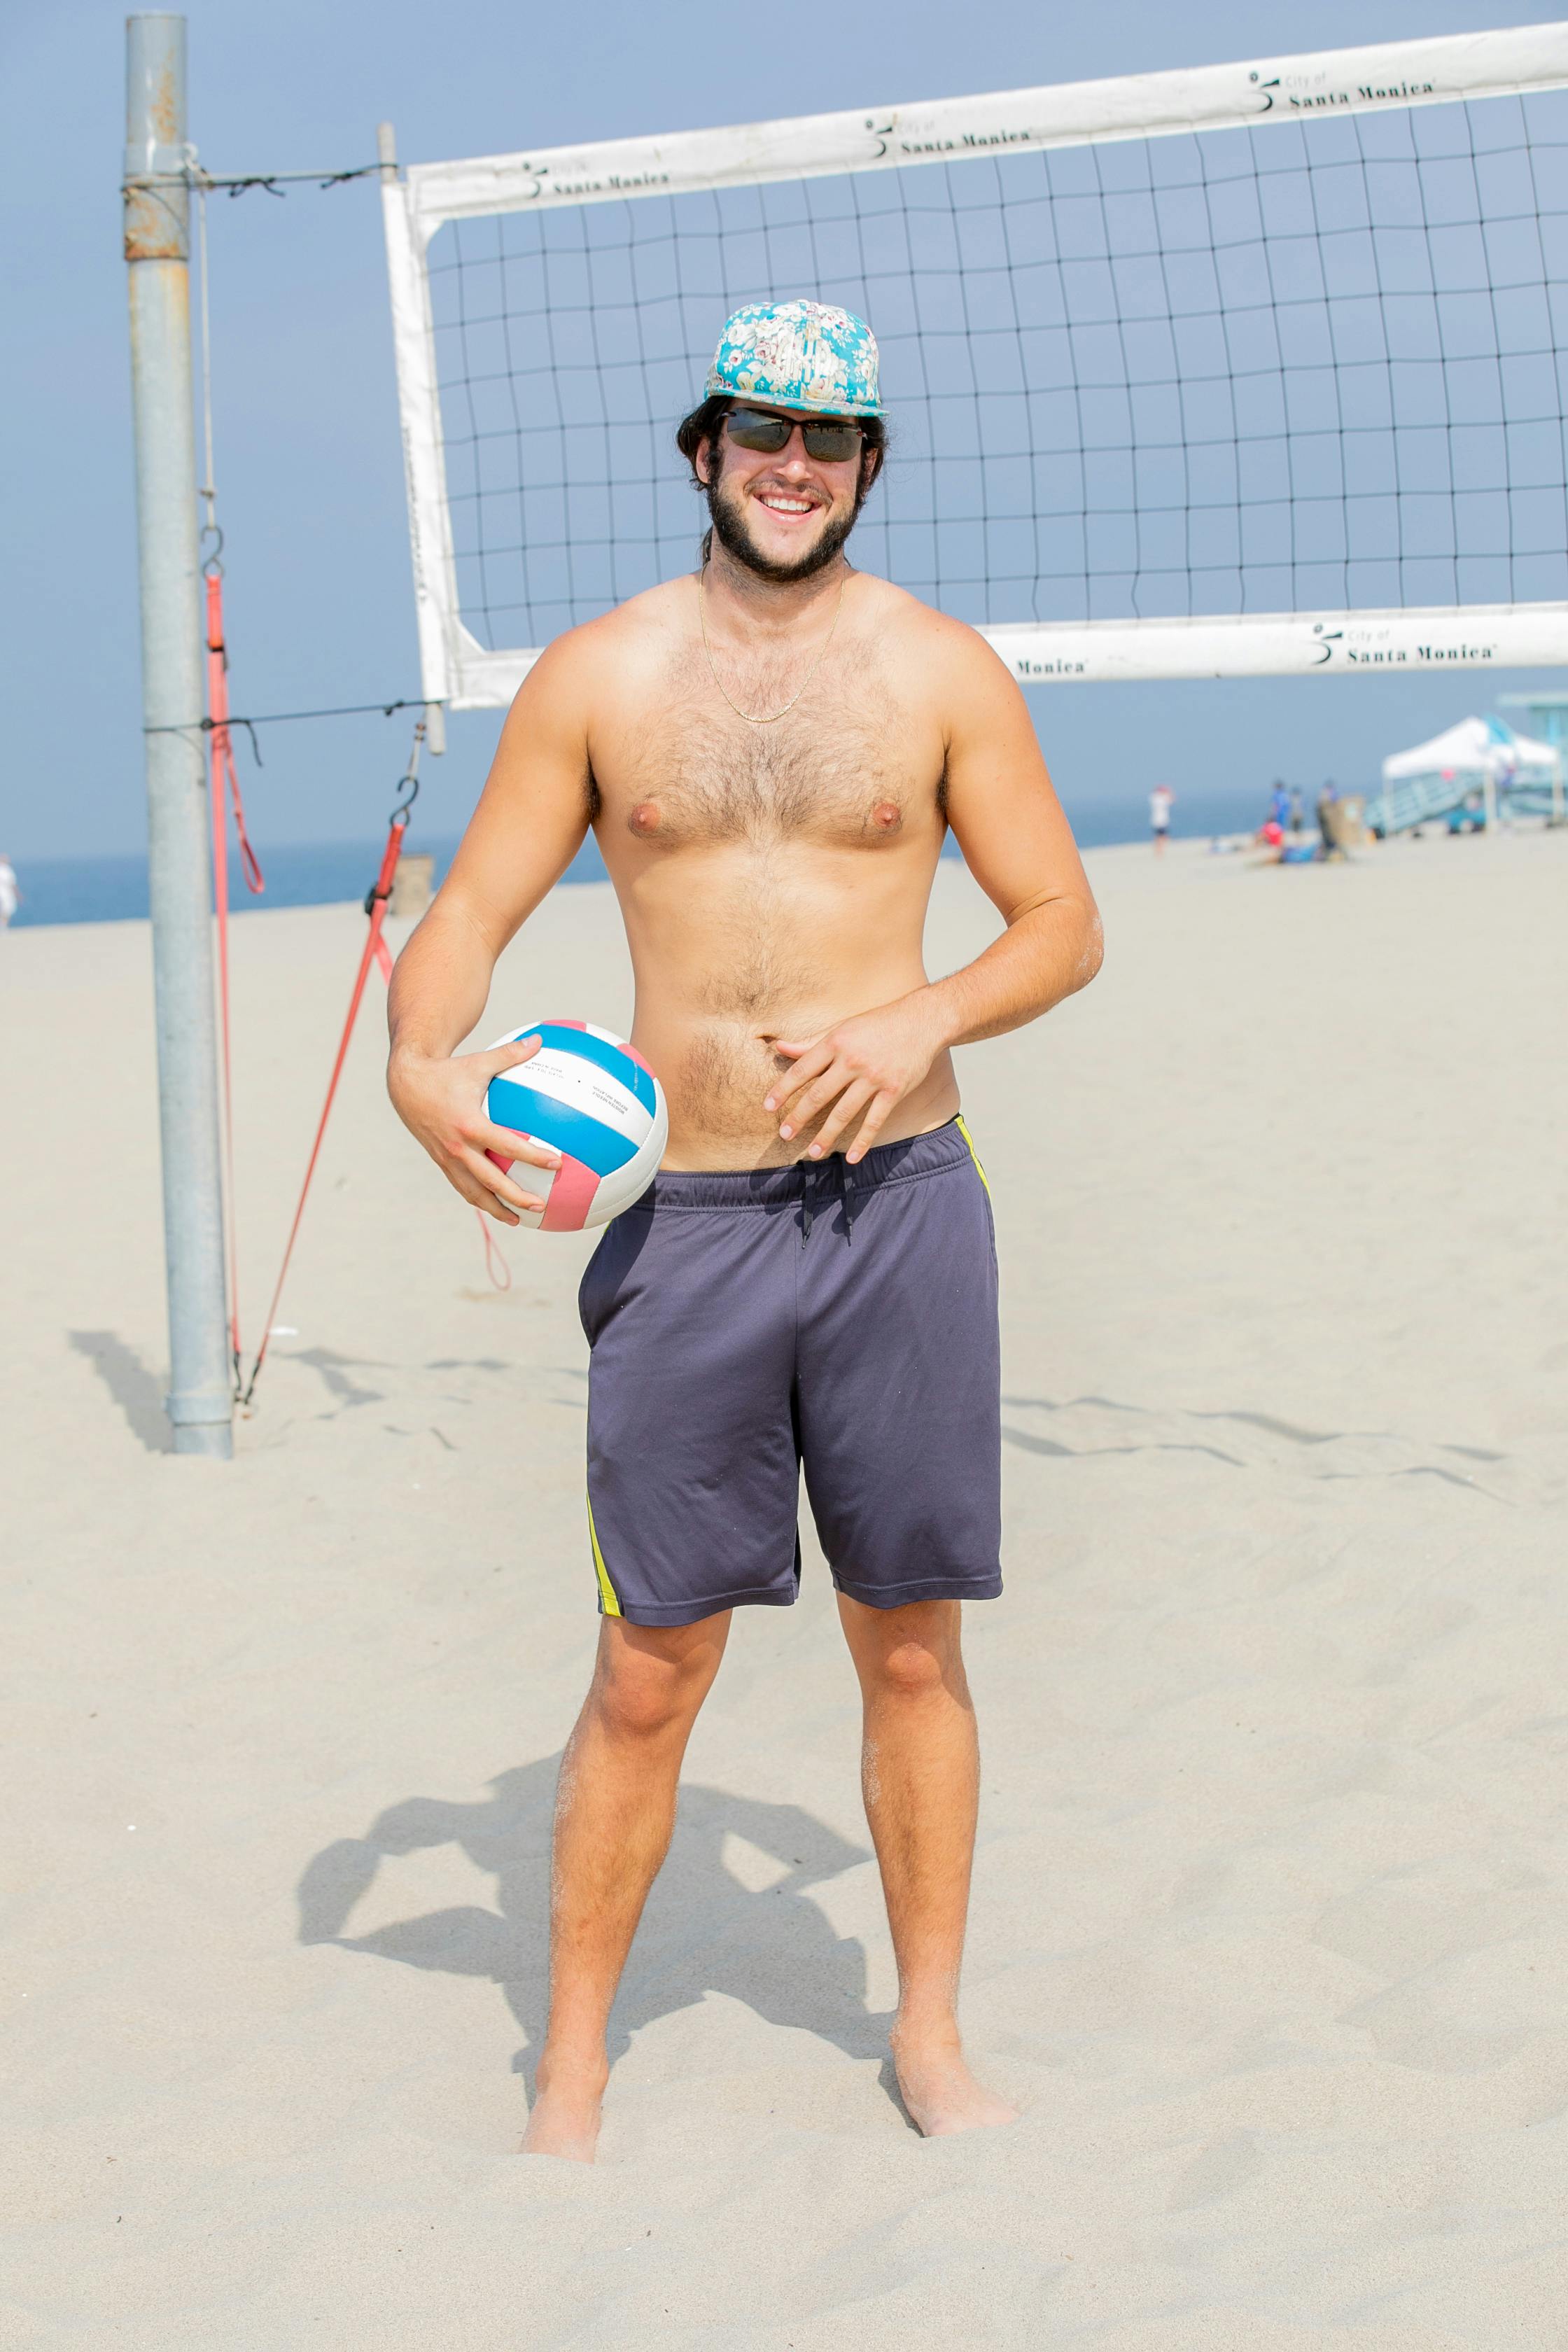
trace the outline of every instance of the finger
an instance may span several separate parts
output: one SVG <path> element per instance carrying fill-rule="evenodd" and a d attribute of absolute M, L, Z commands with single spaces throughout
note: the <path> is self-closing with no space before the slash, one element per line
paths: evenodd
<path fill-rule="evenodd" d="M 857 1164 L 872 1146 L 890 1115 L 899 1098 L 897 1090 L 886 1089 L 875 1095 L 853 1144 L 846 1155 L 848 1164 Z"/>
<path fill-rule="evenodd" d="M 815 1052 L 781 1080 L 775 1081 L 771 1098 L 773 1107 L 786 1116 L 795 1128 L 799 1126 L 805 1090 L 836 1066 L 835 1057 L 825 1051 L 819 1055 Z M 840 1076 L 839 1085 L 847 1082 L 848 1072 Z"/>
<path fill-rule="evenodd" d="M 459 1156 L 462 1163 L 492 1197 L 511 1208 L 530 1212 L 542 1211 L 545 1205 L 544 1199 L 523 1191 L 489 1156 L 466 1146 Z M 489 1202 L 482 1201 L 477 1205 L 489 1206 Z"/>
<path fill-rule="evenodd" d="M 515 1225 L 521 1222 L 520 1218 L 507 1210 L 488 1189 L 468 1177 L 458 1163 L 444 1160 L 440 1163 L 447 1181 L 468 1202 L 482 1213 L 489 1213 L 501 1222 Z"/>
<path fill-rule="evenodd" d="M 499 1199 L 510 1206 L 531 1213 L 542 1211 L 546 1204 L 544 1195 L 531 1192 L 517 1184 L 492 1154 L 485 1152 L 479 1155 L 467 1154 L 467 1160 L 479 1181 L 489 1192 L 493 1199 Z"/>
<path fill-rule="evenodd" d="M 838 1138 L 872 1099 L 874 1089 L 868 1080 L 856 1080 L 848 1087 L 830 1111 L 812 1141 L 809 1157 L 824 1157 L 832 1150 Z"/>
<path fill-rule="evenodd" d="M 519 1131 L 489 1124 L 471 1139 L 477 1146 L 497 1160 L 503 1170 L 510 1163 L 520 1161 L 542 1168 L 552 1170 L 560 1168 L 563 1156 L 558 1150 Z"/>
<path fill-rule="evenodd" d="M 540 1050 L 542 1041 L 537 1034 L 531 1034 L 468 1058 L 485 1067 L 489 1077 L 498 1075 L 533 1056 Z"/>
<path fill-rule="evenodd" d="M 482 1194 L 472 1202 L 479 1213 L 490 1216 L 496 1221 L 511 1227 L 521 1227 L 521 1217 L 512 1213 L 491 1194 Z"/>
<path fill-rule="evenodd" d="M 828 1065 L 833 1058 L 832 1049 L 822 1040 L 813 1045 L 792 1050 L 801 1056 L 792 1068 L 776 1075 L 763 1103 L 765 1110 L 779 1110 L 794 1093 Z"/>
<path fill-rule="evenodd" d="M 788 1108 L 787 1118 L 779 1130 L 782 1138 L 787 1138 L 810 1127 L 847 1087 L 859 1082 L 856 1074 L 836 1061 L 825 1075 L 806 1088 Z"/>

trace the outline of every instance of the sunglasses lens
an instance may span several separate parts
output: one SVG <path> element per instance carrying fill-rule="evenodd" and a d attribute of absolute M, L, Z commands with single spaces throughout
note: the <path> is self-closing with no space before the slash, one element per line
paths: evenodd
<path fill-rule="evenodd" d="M 725 422 L 731 441 L 746 450 L 763 454 L 779 454 L 788 445 L 794 431 L 794 420 L 739 407 L 730 413 Z M 806 456 L 820 463 L 840 463 L 853 458 L 860 448 L 862 436 L 859 425 L 845 421 L 804 422 L 804 440 Z"/>
<path fill-rule="evenodd" d="M 858 427 L 851 424 L 835 422 L 808 425 L 805 427 L 804 439 L 807 456 L 820 462 L 828 463 L 845 462 L 854 457 L 859 449 L 862 436 Z"/>
<path fill-rule="evenodd" d="M 737 446 L 757 453 L 776 454 L 783 450 L 790 439 L 793 427 L 789 420 L 746 410 L 731 411 L 726 422 L 730 437 Z"/>

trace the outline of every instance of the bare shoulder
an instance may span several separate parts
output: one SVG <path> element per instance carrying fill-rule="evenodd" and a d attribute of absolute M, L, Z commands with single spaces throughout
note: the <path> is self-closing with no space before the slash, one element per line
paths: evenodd
<path fill-rule="evenodd" d="M 563 633 L 543 650 L 530 674 L 529 684 L 569 698 L 581 692 L 602 693 L 609 680 L 637 675 L 667 661 L 672 643 L 682 634 L 692 594 L 690 580 L 681 579 L 661 584 L 630 598 L 605 614 Z"/>
<path fill-rule="evenodd" d="M 943 613 L 889 583 L 861 574 L 867 591 L 863 609 L 889 667 L 899 674 L 906 693 L 955 718 L 978 705 L 1022 698 L 1009 669 L 977 629 Z"/>

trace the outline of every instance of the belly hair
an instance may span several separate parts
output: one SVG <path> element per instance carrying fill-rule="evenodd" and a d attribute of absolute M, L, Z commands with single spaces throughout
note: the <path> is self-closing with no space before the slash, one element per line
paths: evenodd
<path fill-rule="evenodd" d="M 761 1104 L 770 1081 L 787 1066 L 784 1057 L 775 1055 L 759 1039 L 744 1039 L 731 1031 L 704 1030 L 692 1039 L 683 1057 L 675 1090 L 677 1109 L 693 1126 L 709 1131 L 758 1133 L 773 1123 Z"/>

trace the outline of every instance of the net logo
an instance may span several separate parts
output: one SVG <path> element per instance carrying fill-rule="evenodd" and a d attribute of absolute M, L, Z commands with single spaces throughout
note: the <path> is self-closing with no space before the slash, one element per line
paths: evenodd
<path fill-rule="evenodd" d="M 1256 70 L 1248 77 L 1263 101 L 1258 112 L 1266 114 L 1275 110 L 1275 92 L 1280 92 L 1288 108 L 1300 111 L 1316 111 L 1342 107 L 1360 107 L 1380 103 L 1405 104 L 1434 95 L 1435 85 L 1430 81 L 1401 81 L 1385 85 L 1361 83 L 1352 89 L 1313 89 L 1304 84 L 1299 89 L 1289 88 L 1289 77 L 1275 77 L 1265 82 Z"/>
<path fill-rule="evenodd" d="M 1328 630 L 1320 623 L 1313 625 L 1315 662 L 1320 667 L 1333 661 L 1337 651 L 1347 665 L 1360 667 L 1400 666 L 1414 662 L 1418 666 L 1493 664 L 1500 656 L 1496 645 L 1463 643 L 1449 645 L 1425 643 L 1398 645 L 1392 642 L 1390 632 Z"/>
<path fill-rule="evenodd" d="M 896 139 L 898 153 L 910 158 L 984 152 L 996 148 L 1034 145 L 1039 134 L 1032 130 L 998 129 L 992 131 L 965 130 L 957 135 L 918 140 Z M 890 152 L 889 142 L 895 140 L 897 127 L 896 117 L 884 121 L 875 117 L 865 118 L 865 128 L 878 142 L 873 160 L 885 160 Z"/>
<path fill-rule="evenodd" d="M 526 176 L 519 193 L 530 202 L 548 198 L 570 202 L 605 194 L 631 194 L 671 184 L 670 172 L 611 173 L 604 175 L 565 180 L 551 180 L 549 164 L 523 164 Z"/>

